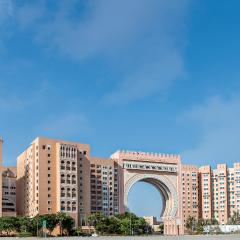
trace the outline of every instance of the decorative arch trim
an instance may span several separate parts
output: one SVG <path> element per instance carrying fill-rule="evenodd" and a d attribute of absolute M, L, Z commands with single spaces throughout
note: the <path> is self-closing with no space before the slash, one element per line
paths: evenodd
<path fill-rule="evenodd" d="M 168 197 L 169 204 L 166 204 L 165 215 L 164 213 L 163 217 L 168 219 L 169 218 L 171 219 L 176 217 L 177 216 L 178 206 L 178 196 L 176 188 L 174 186 L 170 180 L 170 179 L 165 176 L 158 175 L 154 174 L 136 174 L 130 178 L 126 183 L 124 187 L 124 205 L 127 212 L 128 200 L 128 195 L 133 185 L 137 182 L 141 181 L 148 182 L 154 185 L 155 186 L 157 186 L 156 181 L 159 185 L 159 190 L 162 191 L 164 190 L 163 195 L 165 196 L 164 199 L 166 202 L 166 197 Z M 151 182 L 152 179 L 155 182 Z"/>

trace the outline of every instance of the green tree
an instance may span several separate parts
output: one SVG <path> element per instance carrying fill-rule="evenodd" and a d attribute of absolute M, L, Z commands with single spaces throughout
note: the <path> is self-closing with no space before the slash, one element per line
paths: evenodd
<path fill-rule="evenodd" d="M 103 234 L 104 234 L 105 230 L 105 221 L 106 217 L 101 213 L 97 213 L 90 215 L 90 217 L 88 219 L 89 224 L 95 228 L 98 233 Z"/>
<path fill-rule="evenodd" d="M 141 234 L 149 232 L 149 227 L 145 220 L 143 218 L 139 217 L 132 213 L 128 213 L 107 217 L 105 216 L 101 213 L 95 213 L 97 214 L 92 214 L 88 219 L 90 225 L 94 226 L 97 232 L 101 234 L 119 234 L 130 235 L 133 233 Z"/>
<path fill-rule="evenodd" d="M 29 230 L 31 232 L 33 236 L 35 236 L 39 235 L 39 231 L 42 229 L 42 225 L 43 223 L 44 217 L 40 215 L 36 215 L 35 217 L 31 218 L 31 224 Z"/>
<path fill-rule="evenodd" d="M 45 219 L 46 223 L 46 228 L 48 229 L 50 236 L 52 233 L 52 232 L 58 223 L 57 215 L 55 214 L 45 214 L 47 215 L 42 215 L 41 219 L 42 221 L 41 220 L 41 225 L 42 227 L 42 223 Z"/>
<path fill-rule="evenodd" d="M 17 232 L 22 233 L 32 232 L 31 231 L 31 219 L 29 217 L 25 216 L 20 216 L 16 218 L 16 228 Z"/>
<path fill-rule="evenodd" d="M 65 230 L 66 230 L 68 236 L 72 230 L 74 226 L 74 219 L 68 215 L 67 214 L 63 220 L 62 218 L 61 226 L 62 224 L 62 229 Z"/>
<path fill-rule="evenodd" d="M 95 227 L 95 225 L 96 227 L 98 223 L 103 221 L 105 217 L 103 214 L 98 212 L 99 213 L 95 213 L 89 216 L 88 221 L 90 225 Z"/>
<path fill-rule="evenodd" d="M 81 236 L 83 232 L 81 227 L 77 227 L 75 231 L 77 235 L 77 236 Z"/>
<path fill-rule="evenodd" d="M 8 236 L 11 232 L 17 231 L 18 227 L 17 218 L 15 217 L 11 217 L 7 216 L 5 217 L 1 217 L 0 220 L 0 231 L 3 232 L 3 231 L 7 233 Z"/>
<path fill-rule="evenodd" d="M 120 232 L 121 234 L 130 235 L 132 234 L 131 222 L 130 218 L 121 218 L 120 221 Z"/>
<path fill-rule="evenodd" d="M 240 214 L 237 210 L 237 213 L 236 210 L 233 214 L 233 216 L 229 219 L 229 223 L 233 225 L 237 225 L 240 224 Z"/>
<path fill-rule="evenodd" d="M 197 222 L 195 218 L 191 216 L 190 215 L 186 221 L 186 227 L 189 233 L 193 234 L 195 232 L 196 228 Z"/>
<path fill-rule="evenodd" d="M 198 219 L 196 226 L 196 232 L 199 234 L 203 234 L 204 228 L 205 224 L 206 225 L 204 220 L 202 219 Z"/>
<path fill-rule="evenodd" d="M 113 216 L 110 217 L 106 218 L 105 217 L 104 223 L 106 227 L 105 229 L 105 233 L 110 234 L 118 234 L 120 233 L 119 228 L 120 230 L 120 220 Z"/>
<path fill-rule="evenodd" d="M 60 234 L 62 237 L 63 233 L 63 221 L 65 220 L 66 216 L 66 214 L 64 213 L 59 212 L 58 214 L 57 212 L 57 218 L 60 229 Z"/>

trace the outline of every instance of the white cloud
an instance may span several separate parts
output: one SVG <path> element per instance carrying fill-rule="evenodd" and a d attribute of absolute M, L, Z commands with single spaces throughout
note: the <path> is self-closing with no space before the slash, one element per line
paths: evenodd
<path fill-rule="evenodd" d="M 18 97 L 14 96 L 12 97 L 0 97 L 0 110 L 10 110 L 10 111 L 14 109 L 14 110 L 17 109 L 23 108 L 26 104 L 26 102 L 22 99 Z"/>
<path fill-rule="evenodd" d="M 187 124 L 191 124 L 193 128 L 198 128 L 200 135 L 200 141 L 196 145 L 196 146 L 183 152 L 183 160 L 189 162 L 199 164 L 212 164 L 219 163 L 240 161 L 240 152 L 239 148 L 240 138 L 240 97 L 236 96 L 226 99 L 217 96 L 211 98 L 204 104 L 195 107 L 184 115 L 182 119 Z"/>
<path fill-rule="evenodd" d="M 51 92 L 56 90 L 54 86 L 47 80 L 43 80 L 38 82 L 35 86 L 32 86 L 31 91 L 30 93 L 26 94 L 26 92 L 22 91 L 20 91 L 16 94 L 13 93 L 9 91 L 9 88 L 3 87 L 0 90 L 0 110 L 14 111 L 15 110 L 23 110 L 28 107 L 34 106 L 35 105 L 39 106 L 42 104 L 44 104 L 48 96 L 51 95 Z"/>
<path fill-rule="evenodd" d="M 165 0 L 122 0 L 86 1 L 83 6 L 79 7 L 79 2 L 74 0 L 59 2 L 58 10 L 51 13 L 45 9 L 45 17 L 39 17 L 43 20 L 35 26 L 31 26 L 36 30 L 36 38 L 39 43 L 47 45 L 47 49 L 51 48 L 56 49 L 65 55 L 74 59 L 81 61 L 94 58 L 103 59 L 107 62 L 109 68 L 113 68 L 118 76 L 118 80 L 112 79 L 111 86 L 113 86 L 109 93 L 104 93 L 104 100 L 113 104 L 126 103 L 155 94 L 161 94 L 173 84 L 175 80 L 183 76 L 184 72 L 184 64 L 183 53 L 185 38 L 185 31 L 186 13 L 189 7 L 190 0 L 185 0 L 181 1 L 175 0 L 171 1 Z M 39 18 L 36 8 L 27 7 L 22 7 L 23 14 L 18 13 L 23 24 L 30 23 L 33 16 L 34 19 Z"/>
<path fill-rule="evenodd" d="M 0 0 L 0 26 L 8 17 L 12 16 L 13 12 L 13 5 L 12 0 Z"/>
<path fill-rule="evenodd" d="M 121 104 L 126 103 L 130 101 L 137 100 L 148 96 L 152 94 L 162 93 L 169 88 L 172 84 L 178 77 L 183 76 L 183 60 L 180 55 L 169 48 L 164 58 L 162 54 L 162 58 L 152 62 L 150 61 L 139 69 L 135 72 L 128 76 L 116 86 L 116 89 L 106 97 L 105 101 L 111 104 Z"/>
<path fill-rule="evenodd" d="M 38 2 L 33 2 L 33 3 L 20 6 L 17 11 L 17 15 L 16 17 L 20 26 L 23 28 L 29 27 L 29 26 L 34 24 L 37 21 L 43 18 L 45 13 L 46 13 L 45 3 L 46 2 L 42 0 Z"/>
<path fill-rule="evenodd" d="M 40 135 L 50 136 L 54 137 L 63 138 L 75 136 L 80 135 L 91 132 L 91 128 L 87 119 L 83 114 L 74 113 L 70 112 L 71 113 L 67 112 L 65 114 L 50 116 L 44 123 L 43 122 L 39 128 Z"/>
<path fill-rule="evenodd" d="M 13 5 L 12 0 L 0 0 L 0 56 L 5 53 L 5 42 L 4 42 L 7 32 L 8 31 L 4 31 L 5 29 L 5 24 L 6 24 L 8 19 L 13 16 Z"/>

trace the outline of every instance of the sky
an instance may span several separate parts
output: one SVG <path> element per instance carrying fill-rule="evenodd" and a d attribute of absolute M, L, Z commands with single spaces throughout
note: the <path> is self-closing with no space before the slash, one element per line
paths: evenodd
<path fill-rule="evenodd" d="M 91 144 L 91 155 L 107 157 L 119 149 L 181 154 L 182 162 L 199 165 L 225 163 L 231 166 L 233 162 L 240 161 L 239 143 L 240 139 L 240 58 L 239 1 L 175 0 L 61 0 L 0 0 L 0 134 L 4 139 L 4 165 L 15 165 L 17 156 L 38 136 L 43 136 L 87 143 Z M 147 215 L 153 213 L 155 206 L 149 206 Z M 135 199 L 143 195 L 141 191 L 135 194 Z M 136 201 L 135 206 L 144 204 L 140 201 Z M 148 185 L 142 185 L 142 189 L 146 190 Z M 147 212 L 137 211 L 142 215 Z M 156 194 L 152 191 L 152 199 Z"/>

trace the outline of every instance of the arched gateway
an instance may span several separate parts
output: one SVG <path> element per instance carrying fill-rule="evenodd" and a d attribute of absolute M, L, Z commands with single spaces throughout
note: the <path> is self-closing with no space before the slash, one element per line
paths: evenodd
<path fill-rule="evenodd" d="M 150 183 L 157 188 L 161 195 L 163 200 L 163 209 L 161 214 L 161 218 L 164 223 L 164 234 L 169 235 L 178 235 L 183 234 L 182 212 L 180 200 L 181 198 L 181 160 L 179 155 L 159 154 L 141 152 L 125 151 L 118 151 L 110 157 L 117 160 L 118 162 L 121 174 L 120 185 L 122 186 L 119 194 L 120 196 L 120 212 L 122 213 L 128 210 L 128 195 L 131 188 L 136 182 L 142 181 Z"/>

